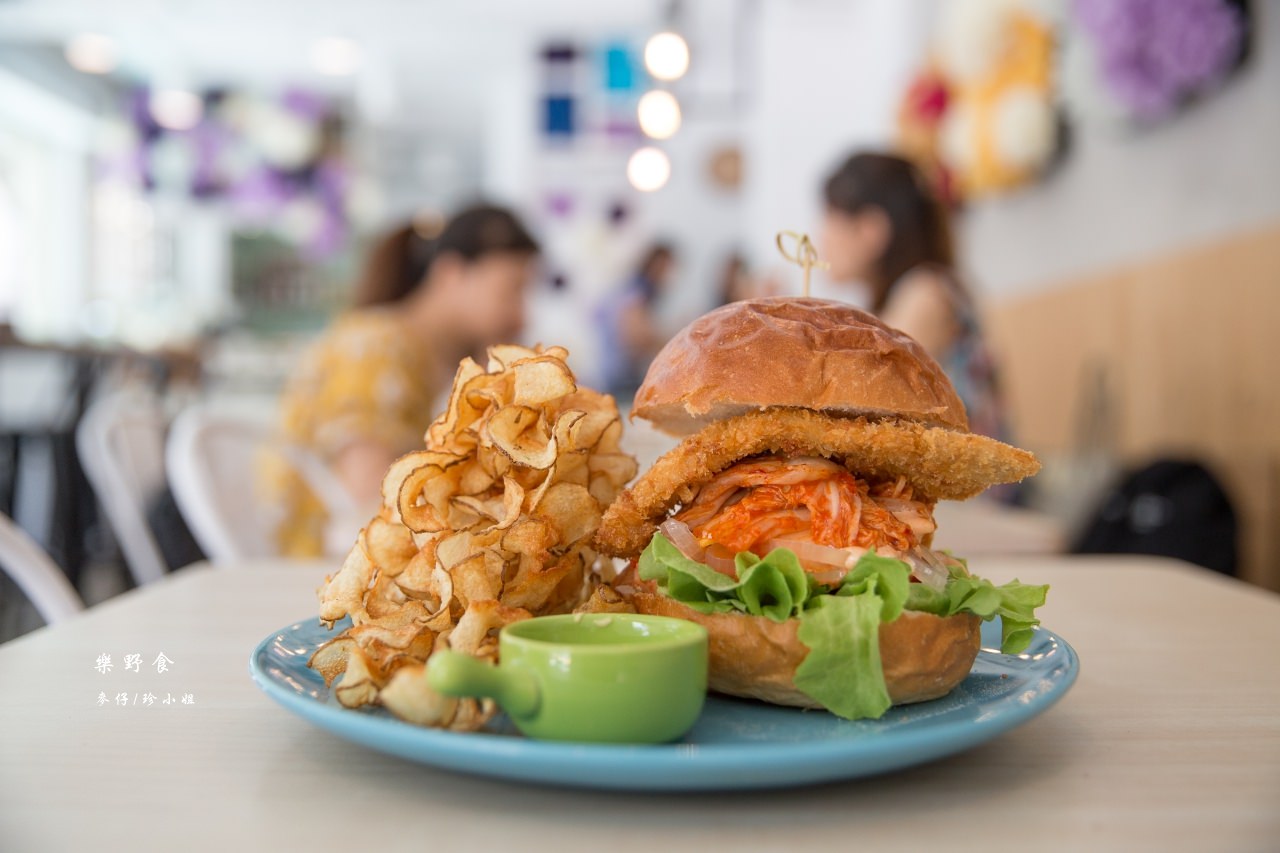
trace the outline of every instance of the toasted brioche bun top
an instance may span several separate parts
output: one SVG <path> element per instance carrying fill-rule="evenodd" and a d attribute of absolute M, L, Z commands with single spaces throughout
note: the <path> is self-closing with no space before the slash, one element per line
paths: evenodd
<path fill-rule="evenodd" d="M 770 297 L 731 303 L 694 320 L 667 343 L 654 359 L 635 398 L 633 414 L 674 435 L 690 435 L 711 422 L 773 407 L 805 408 L 842 416 L 891 417 L 968 433 L 968 422 L 963 405 L 942 369 L 916 341 L 865 312 L 841 302 L 812 298 Z"/>

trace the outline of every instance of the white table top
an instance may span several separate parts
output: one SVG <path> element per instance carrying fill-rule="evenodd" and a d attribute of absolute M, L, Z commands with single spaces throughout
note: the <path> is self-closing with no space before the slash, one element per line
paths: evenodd
<path fill-rule="evenodd" d="M 0 850 L 432 850 L 456 853 L 493 849 L 674 850 L 955 848 L 1263 850 L 1280 844 L 1280 597 L 1179 564 L 1148 558 L 986 558 L 974 570 L 992 579 L 1052 583 L 1043 621 L 1077 647 L 1083 664 L 1078 684 L 1056 707 L 1019 729 L 957 757 L 883 777 L 795 790 L 725 795 L 641 795 L 540 788 L 452 774 L 389 757 L 338 739 L 294 717 L 259 692 L 246 673 L 249 652 L 269 632 L 315 612 L 313 593 L 326 567 L 261 563 L 233 569 L 194 568 L 0 648 Z M 154 706 L 113 704 L 119 692 L 156 694 Z M 140 672 L 124 671 L 124 655 L 142 654 Z M 113 671 L 95 671 L 99 654 L 112 655 Z M 151 665 L 160 653 L 173 662 L 164 674 Z"/>

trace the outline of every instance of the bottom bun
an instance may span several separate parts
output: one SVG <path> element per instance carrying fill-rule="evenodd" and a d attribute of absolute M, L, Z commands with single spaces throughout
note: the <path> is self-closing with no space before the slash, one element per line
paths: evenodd
<path fill-rule="evenodd" d="M 644 590 L 645 583 L 630 596 L 639 613 L 675 617 L 695 622 L 707 629 L 709 637 L 709 688 L 730 695 L 759 699 L 774 704 L 812 708 L 823 707 L 794 686 L 794 673 L 809 651 L 797 637 L 798 619 L 777 623 L 764 617 L 735 614 L 702 614 L 655 590 Z M 905 610 L 896 621 L 880 624 L 879 639 L 882 667 L 889 696 L 894 705 L 930 700 L 946 695 L 968 675 L 980 648 L 980 619 L 966 612 L 947 617 Z"/>

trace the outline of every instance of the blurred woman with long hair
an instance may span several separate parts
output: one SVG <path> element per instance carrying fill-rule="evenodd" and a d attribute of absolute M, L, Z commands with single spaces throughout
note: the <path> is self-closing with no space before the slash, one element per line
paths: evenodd
<path fill-rule="evenodd" d="M 371 251 L 355 290 L 354 308 L 340 317 L 305 354 L 286 384 L 281 407 L 282 440 L 319 458 L 336 476 L 362 510 L 377 507 L 381 478 L 394 458 L 422 445 L 423 435 L 435 414 L 433 407 L 449 383 L 461 357 L 478 353 L 486 345 L 514 340 L 523 326 L 524 293 L 539 246 L 514 214 L 500 207 L 476 206 L 460 212 L 432 234 L 408 224 L 386 235 Z M 321 554 L 328 520 L 323 504 L 285 464 L 267 482 L 285 514 L 278 539 L 282 552 L 296 557 Z"/>
<path fill-rule="evenodd" d="M 887 323 L 915 337 L 943 367 L 966 406 L 972 431 L 1000 438 L 1007 435 L 994 362 L 983 339 L 976 306 L 957 273 L 949 213 L 930 188 L 922 173 L 910 162 L 897 156 L 864 152 L 849 156 L 824 183 L 825 216 L 819 252 L 830 265 L 830 278 L 836 282 L 861 284 L 868 289 L 870 309 Z"/>

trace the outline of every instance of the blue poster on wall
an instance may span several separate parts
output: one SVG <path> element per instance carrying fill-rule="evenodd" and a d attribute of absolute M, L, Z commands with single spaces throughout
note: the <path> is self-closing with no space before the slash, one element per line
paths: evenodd
<path fill-rule="evenodd" d="M 569 137 L 574 135 L 576 131 L 575 114 L 575 103 L 572 97 L 557 95 L 552 95 L 544 97 L 543 123 L 543 132 L 548 136 L 558 136 Z"/>
<path fill-rule="evenodd" d="M 637 88 L 638 80 L 635 58 L 628 46 L 622 43 L 613 43 L 605 46 L 603 54 L 604 88 L 612 92 L 631 92 Z"/>

